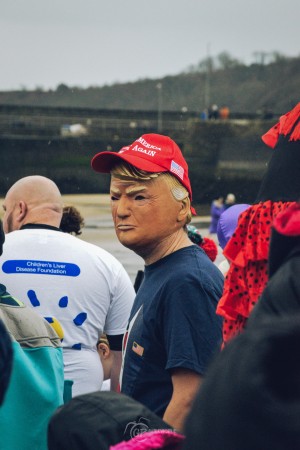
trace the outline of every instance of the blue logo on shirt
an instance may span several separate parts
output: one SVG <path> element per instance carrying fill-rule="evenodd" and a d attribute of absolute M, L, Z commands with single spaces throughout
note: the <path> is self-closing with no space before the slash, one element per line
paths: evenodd
<path fill-rule="evenodd" d="M 3 263 L 2 268 L 3 272 L 9 274 L 22 274 L 27 273 L 27 274 L 50 275 L 62 276 L 77 277 L 80 273 L 80 268 L 76 264 L 70 263 L 59 262 L 49 261 L 25 260 L 8 260 Z"/>

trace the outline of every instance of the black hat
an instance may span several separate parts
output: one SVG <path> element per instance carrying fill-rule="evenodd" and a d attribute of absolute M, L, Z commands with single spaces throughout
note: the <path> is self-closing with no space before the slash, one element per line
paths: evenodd
<path fill-rule="evenodd" d="M 123 394 L 110 391 L 98 391 L 88 394 L 82 395 L 75 397 L 62 407 L 58 409 L 52 417 L 49 424 L 48 431 L 48 450 L 64 450 L 68 449 L 77 450 L 100 450 L 109 449 L 110 446 L 131 438 L 140 433 L 160 429 L 171 429 L 163 420 L 140 403 L 129 397 Z"/>

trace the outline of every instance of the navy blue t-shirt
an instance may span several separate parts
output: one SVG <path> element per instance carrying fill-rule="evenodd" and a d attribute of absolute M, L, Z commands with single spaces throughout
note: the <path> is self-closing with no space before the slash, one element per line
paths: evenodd
<path fill-rule="evenodd" d="M 220 348 L 222 336 L 222 319 L 215 314 L 217 303 L 222 294 L 223 284 L 223 276 L 217 267 L 212 263 L 203 250 L 193 245 L 177 251 L 146 267 L 144 279 L 138 291 L 130 316 L 128 328 L 124 341 L 124 364 L 121 377 L 121 392 L 134 398 L 162 417 L 171 398 L 173 389 L 170 369 L 179 368 L 189 369 L 199 374 L 203 374 L 213 354 Z"/>

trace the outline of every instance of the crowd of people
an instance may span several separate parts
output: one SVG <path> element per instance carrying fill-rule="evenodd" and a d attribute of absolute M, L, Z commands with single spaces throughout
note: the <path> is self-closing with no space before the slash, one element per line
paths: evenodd
<path fill-rule="evenodd" d="M 0 416 L 1 444 L 5 450 L 131 449 L 208 450 L 298 449 L 300 440 L 299 410 L 300 406 L 300 362 L 297 349 L 300 336 L 300 302 L 298 269 L 300 232 L 300 102 L 263 136 L 263 142 L 275 149 L 254 204 L 237 204 L 233 193 L 213 201 L 210 233 L 215 234 L 227 266 L 218 268 L 215 262 L 218 249 L 213 239 L 202 236 L 190 222 L 197 213 L 192 205 L 192 190 L 187 163 L 177 143 L 168 136 L 152 133 L 141 136 L 118 152 L 104 151 L 96 154 L 91 161 L 92 170 L 110 175 L 110 202 L 115 231 L 120 243 L 144 259 L 145 266 L 134 286 L 123 266 L 112 254 L 79 238 L 85 220 L 73 206 L 64 206 L 59 188 L 51 179 L 38 175 L 27 176 L 15 182 L 7 192 L 3 203 L 4 215 L 0 230 L 0 342 Z"/>

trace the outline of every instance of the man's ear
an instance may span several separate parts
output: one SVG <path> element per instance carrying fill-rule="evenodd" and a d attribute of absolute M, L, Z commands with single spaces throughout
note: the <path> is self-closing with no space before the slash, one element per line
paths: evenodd
<path fill-rule="evenodd" d="M 18 209 L 18 214 L 17 219 L 19 223 L 23 222 L 23 221 L 26 216 L 28 210 L 27 205 L 24 201 L 20 200 L 19 202 Z"/>
<path fill-rule="evenodd" d="M 100 351 L 102 355 L 103 358 L 106 359 L 109 357 L 110 353 L 110 349 L 107 344 L 100 342 L 98 345 L 98 352 Z"/>

